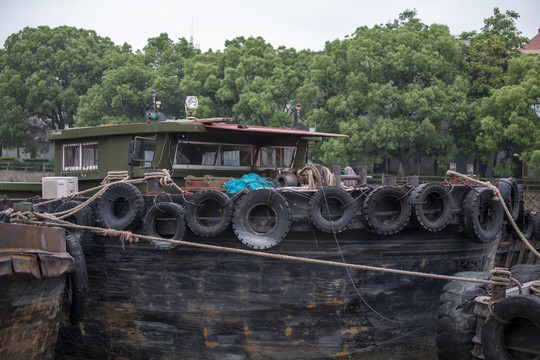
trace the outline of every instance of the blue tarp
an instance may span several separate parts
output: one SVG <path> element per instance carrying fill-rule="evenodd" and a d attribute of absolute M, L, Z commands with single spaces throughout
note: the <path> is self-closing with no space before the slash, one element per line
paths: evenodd
<path fill-rule="evenodd" d="M 227 183 L 223 184 L 223 187 L 227 188 L 226 193 L 236 193 L 240 192 L 244 189 L 253 190 L 261 188 L 267 188 L 265 189 L 275 188 L 275 184 L 273 180 L 260 177 L 259 175 L 252 173 L 244 175 L 241 179 L 230 179 Z"/>

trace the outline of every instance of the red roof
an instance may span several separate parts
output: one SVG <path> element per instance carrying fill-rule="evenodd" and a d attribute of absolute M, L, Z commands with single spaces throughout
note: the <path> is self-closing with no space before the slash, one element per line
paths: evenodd
<path fill-rule="evenodd" d="M 519 50 L 526 51 L 536 51 L 540 50 L 540 29 L 538 29 L 538 34 L 531 39 L 527 45 L 526 45 L 521 49 Z"/>
<path fill-rule="evenodd" d="M 248 125 L 245 127 L 241 127 L 237 124 L 221 123 L 210 123 L 206 124 L 203 124 L 206 128 L 223 130 L 249 133 L 270 134 L 293 135 L 298 136 L 321 137 L 348 137 L 348 135 L 340 134 L 327 133 L 317 132 L 312 132 L 305 130 L 285 128 L 266 127 L 264 126 Z"/>

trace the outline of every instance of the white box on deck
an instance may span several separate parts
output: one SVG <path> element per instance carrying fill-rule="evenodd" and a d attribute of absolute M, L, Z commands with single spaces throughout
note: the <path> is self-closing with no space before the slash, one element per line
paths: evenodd
<path fill-rule="evenodd" d="M 78 192 L 78 177 L 42 177 L 42 195 L 43 199 L 53 199 L 71 195 Z"/>

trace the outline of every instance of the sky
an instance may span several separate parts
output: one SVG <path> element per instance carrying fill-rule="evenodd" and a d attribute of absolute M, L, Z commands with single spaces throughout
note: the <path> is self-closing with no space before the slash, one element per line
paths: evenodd
<path fill-rule="evenodd" d="M 448 25 L 452 34 L 457 35 L 464 31 L 481 30 L 484 19 L 493 15 L 493 8 L 498 7 L 503 13 L 507 10 L 515 10 L 521 15 L 516 24 L 522 35 L 531 38 L 537 34 L 540 27 L 540 0 L 336 0 L 330 1 L 310 0 L 268 0 L 264 1 L 250 0 L 105 0 L 0 0 L 0 47 L 2 48 L 7 37 L 27 27 L 37 27 L 43 25 L 54 27 L 65 25 L 96 31 L 99 36 L 108 37 L 117 45 L 130 44 L 134 50 L 142 49 L 150 38 L 166 33 L 174 42 L 183 37 L 189 41 L 191 36 L 203 52 L 209 49 L 222 50 L 226 41 L 238 37 L 260 36 L 277 48 L 281 45 L 299 50 L 310 49 L 315 51 L 324 49 L 325 42 L 344 38 L 354 32 L 357 27 L 384 24 L 398 18 L 399 14 L 407 9 L 416 9 L 417 15 L 423 23 L 430 25 L 434 23 Z"/>

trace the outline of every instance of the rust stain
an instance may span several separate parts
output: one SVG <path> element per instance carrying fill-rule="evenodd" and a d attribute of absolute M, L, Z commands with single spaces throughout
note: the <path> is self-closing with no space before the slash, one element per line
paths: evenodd
<path fill-rule="evenodd" d="M 217 342 L 213 342 L 205 341 L 205 345 L 208 347 L 214 347 L 219 345 L 219 343 Z"/>
<path fill-rule="evenodd" d="M 348 331 L 353 334 L 359 333 L 358 332 L 358 328 L 354 326 L 350 326 L 352 327 L 349 327 Z"/>
<path fill-rule="evenodd" d="M 287 337 L 291 335 L 292 331 L 293 330 L 289 327 L 288 326 L 285 332 L 285 334 Z"/>
<path fill-rule="evenodd" d="M 345 357 L 350 355 L 349 353 L 345 352 L 340 352 L 342 353 L 337 353 L 331 356 L 334 357 Z"/>
<path fill-rule="evenodd" d="M 427 261 L 427 259 L 423 259 L 420 265 L 420 267 L 424 267 L 426 265 Z"/>
<path fill-rule="evenodd" d="M 209 329 L 205 328 L 203 329 L 203 333 L 205 337 L 208 336 L 208 330 Z"/>
<path fill-rule="evenodd" d="M 307 305 L 307 308 L 314 308 L 320 306 L 331 306 L 342 305 L 343 303 L 343 302 L 338 300 L 335 298 L 331 301 L 318 304 L 313 304 Z"/>
<path fill-rule="evenodd" d="M 361 329 L 364 333 L 365 332 L 369 330 L 369 328 L 365 326 L 362 326 Z"/>
<path fill-rule="evenodd" d="M 243 330 L 244 330 L 244 332 L 245 336 L 249 336 L 250 332 L 249 331 L 248 326 L 245 326 Z"/>

